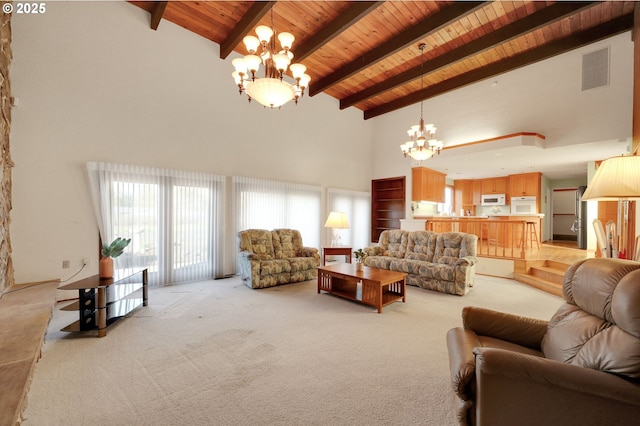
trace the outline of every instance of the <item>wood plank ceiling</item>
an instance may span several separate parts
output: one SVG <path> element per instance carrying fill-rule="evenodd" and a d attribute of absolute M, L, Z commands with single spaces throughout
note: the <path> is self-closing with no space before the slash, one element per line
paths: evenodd
<path fill-rule="evenodd" d="M 322 92 L 339 100 L 341 109 L 354 107 L 363 111 L 366 120 L 467 85 L 592 43 L 631 30 L 633 22 L 634 1 L 587 2 L 503 1 L 496 2 L 396 1 L 274 1 L 266 2 L 210 1 L 130 2 L 150 13 L 150 28 L 158 28 L 164 18 L 220 45 L 220 56 L 224 59 L 232 52 L 247 54 L 241 38 L 253 32 L 257 25 L 271 25 L 272 18 L 274 30 L 291 32 L 296 38 L 292 48 L 296 61 L 305 64 L 312 79 L 306 97 Z M 426 43 L 423 65 L 418 47 L 419 43 Z M 229 83 L 232 90 L 232 67 L 229 62 Z"/>

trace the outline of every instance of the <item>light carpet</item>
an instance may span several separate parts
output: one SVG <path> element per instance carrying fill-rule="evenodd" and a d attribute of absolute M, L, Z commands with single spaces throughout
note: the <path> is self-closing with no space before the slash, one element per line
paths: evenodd
<path fill-rule="evenodd" d="M 477 276 L 474 288 L 467 296 L 459 297 L 407 286 L 407 302 L 390 304 L 380 314 L 373 308 L 324 293 L 318 294 L 315 280 L 254 291 L 243 285 L 238 278 L 183 284 L 149 290 L 149 305 L 111 326 L 105 338 L 97 338 L 91 333 L 65 333 L 58 330 L 77 319 L 77 313 L 55 310 L 40 360 L 37 365 L 28 396 L 28 404 L 23 416 L 25 425 L 413 425 L 455 425 L 455 418 L 445 338 L 447 330 L 461 324 L 460 313 L 463 306 L 473 305 L 548 320 L 562 302 L 560 298 L 507 279 Z"/>

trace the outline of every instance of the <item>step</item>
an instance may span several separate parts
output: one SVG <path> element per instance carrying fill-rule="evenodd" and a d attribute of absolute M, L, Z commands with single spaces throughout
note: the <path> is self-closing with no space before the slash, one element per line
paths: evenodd
<path fill-rule="evenodd" d="M 516 281 L 521 282 L 532 287 L 536 288 L 554 295 L 562 297 L 562 284 L 537 277 L 533 276 L 529 274 L 523 274 L 515 273 L 514 278 Z"/>
<path fill-rule="evenodd" d="M 544 266 L 532 266 L 529 270 L 528 275 L 529 275 L 548 281 L 558 284 L 561 286 L 563 282 L 565 271 L 556 268 Z"/>

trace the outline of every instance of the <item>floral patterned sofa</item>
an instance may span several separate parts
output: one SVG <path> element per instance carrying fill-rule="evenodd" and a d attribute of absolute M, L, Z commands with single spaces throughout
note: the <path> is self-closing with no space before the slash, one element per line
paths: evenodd
<path fill-rule="evenodd" d="M 475 272 L 477 245 L 477 235 L 458 232 L 439 233 L 426 231 L 385 230 L 380 235 L 378 245 L 365 248 L 366 257 L 364 263 L 368 266 L 407 273 L 407 284 L 427 289 L 461 296 L 467 294 L 473 283 Z"/>
<path fill-rule="evenodd" d="M 292 229 L 276 229 L 271 231 L 259 229 L 249 229 L 238 233 L 240 274 L 242 282 L 251 288 L 261 288 L 270 287 L 282 284 L 311 280 L 317 277 L 317 268 L 320 263 L 320 255 L 317 248 L 303 246 L 300 232 Z"/>

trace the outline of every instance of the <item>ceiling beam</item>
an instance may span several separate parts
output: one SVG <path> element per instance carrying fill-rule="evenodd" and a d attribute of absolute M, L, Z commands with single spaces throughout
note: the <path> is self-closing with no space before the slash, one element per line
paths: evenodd
<path fill-rule="evenodd" d="M 384 3 L 384 1 L 356 1 L 350 5 L 348 9 L 343 12 L 335 19 L 310 37 L 295 49 L 296 57 L 296 61 L 300 62 L 327 43 L 360 20 L 372 11 Z"/>
<path fill-rule="evenodd" d="M 434 14 L 415 24 L 388 41 L 365 53 L 341 68 L 331 73 L 310 86 L 310 95 L 312 96 L 326 90 L 334 85 L 398 51 L 430 34 L 434 33 L 464 16 L 484 6 L 486 2 L 477 2 L 465 1 L 463 2 L 456 2 L 446 7 Z"/>
<path fill-rule="evenodd" d="M 151 21 L 150 26 L 152 30 L 157 30 L 160 22 L 165 12 L 166 8 L 168 4 L 168 1 L 156 1 L 151 12 Z"/>
<path fill-rule="evenodd" d="M 443 81 L 411 94 L 371 109 L 364 111 L 364 120 L 385 114 L 473 83 L 541 61 L 619 34 L 631 30 L 633 26 L 633 13 L 628 13 L 612 20 L 581 32 L 549 43 L 540 47 L 465 73 Z"/>
<path fill-rule="evenodd" d="M 276 3 L 276 1 L 255 1 L 250 8 L 231 31 L 225 40 L 220 45 L 220 58 L 225 59 L 241 41 L 244 36 L 249 33 L 262 17 L 268 13 Z"/>
<path fill-rule="evenodd" d="M 344 109 L 418 78 L 422 75 L 434 72 L 456 62 L 480 53 L 502 44 L 554 22 L 576 13 L 595 4 L 595 2 L 559 2 L 537 11 L 520 20 L 514 22 L 439 56 L 427 61 L 424 65 L 420 65 L 396 75 L 340 100 L 340 109 Z"/>

